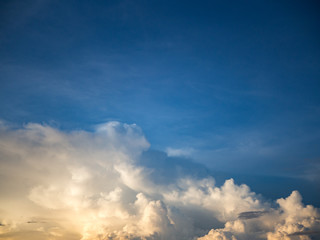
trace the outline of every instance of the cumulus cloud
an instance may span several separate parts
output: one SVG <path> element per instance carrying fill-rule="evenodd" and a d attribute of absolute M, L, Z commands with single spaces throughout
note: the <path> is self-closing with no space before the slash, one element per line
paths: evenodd
<path fill-rule="evenodd" d="M 310 239 L 314 236 L 319 236 L 320 226 L 318 209 L 311 206 L 304 206 L 300 194 L 295 191 L 288 197 L 277 200 L 277 206 L 265 201 L 258 195 L 251 191 L 247 185 L 237 185 L 232 179 L 226 180 L 222 186 L 216 186 L 214 178 L 208 176 L 200 178 L 190 174 L 174 176 L 166 181 L 157 181 L 154 177 L 157 170 L 140 161 L 142 156 L 148 156 L 150 161 L 154 160 L 148 155 L 142 154 L 150 147 L 139 126 L 124 124 L 117 122 L 110 122 L 98 126 L 93 132 L 79 131 L 61 131 L 46 125 L 34 124 L 27 124 L 23 128 L 13 129 L 2 123 L 0 129 L 0 189 L 1 193 L 0 204 L 0 238 L 9 239 L 80 239 L 84 240 L 127 239 L 170 239 L 174 240 L 237 239 Z"/>
<path fill-rule="evenodd" d="M 319 211 L 312 206 L 304 206 L 301 201 L 302 200 L 301 196 L 297 191 L 293 191 L 289 197 L 277 200 L 279 207 L 275 209 L 269 209 L 269 211 L 262 211 L 252 212 L 244 214 L 240 214 L 238 219 L 226 222 L 224 228 L 213 229 L 205 236 L 198 240 L 215 239 L 257 239 L 280 240 L 288 240 L 293 239 L 310 240 L 312 234 L 319 237 L 320 221 Z"/>

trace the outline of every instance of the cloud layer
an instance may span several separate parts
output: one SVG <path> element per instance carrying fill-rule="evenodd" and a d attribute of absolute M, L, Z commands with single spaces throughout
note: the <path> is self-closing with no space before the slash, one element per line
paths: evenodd
<path fill-rule="evenodd" d="M 150 147 L 139 126 L 111 122 L 99 126 L 92 132 L 80 131 L 64 132 L 46 125 L 28 124 L 22 128 L 14 129 L 2 124 L 0 132 L 0 189 L 1 193 L 0 204 L 0 239 L 80 239 L 84 240 L 107 239 L 178 239 L 202 240 L 211 239 L 266 239 L 270 240 L 291 239 L 312 239 L 320 236 L 320 217 L 318 209 L 310 205 L 304 206 L 300 194 L 296 191 L 286 198 L 278 199 L 276 203 L 266 202 L 246 185 L 236 185 L 232 179 L 226 180 L 222 186 L 216 186 L 213 178 L 209 176 L 201 179 L 193 177 L 189 174 L 174 176 L 166 181 L 156 181 L 154 177 L 157 170 L 143 165 L 140 160 L 143 152 Z"/>

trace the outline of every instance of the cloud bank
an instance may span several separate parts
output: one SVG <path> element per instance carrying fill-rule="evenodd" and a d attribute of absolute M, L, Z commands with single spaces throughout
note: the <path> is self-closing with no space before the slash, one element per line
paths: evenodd
<path fill-rule="evenodd" d="M 174 176 L 165 182 L 157 181 L 153 178 L 157 170 L 143 165 L 139 160 L 144 152 L 150 147 L 139 126 L 111 122 L 96 127 L 94 132 L 78 131 L 64 132 L 46 125 L 34 124 L 27 124 L 23 128 L 13 129 L 1 123 L 0 130 L 0 189 L 1 193 L 0 204 L 0 239 L 50 239 L 79 240 L 134 239 L 189 240 L 261 239 L 276 240 L 299 239 L 303 240 L 320 238 L 320 219 L 319 210 L 310 205 L 304 206 L 300 194 L 296 191 L 274 203 L 267 202 L 250 190 L 247 185 L 237 185 L 232 179 L 226 180 L 222 186 L 216 186 L 213 177 L 196 178 L 189 174 Z"/>

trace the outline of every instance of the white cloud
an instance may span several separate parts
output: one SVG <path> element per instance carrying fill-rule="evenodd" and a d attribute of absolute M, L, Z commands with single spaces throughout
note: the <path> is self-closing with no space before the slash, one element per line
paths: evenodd
<path fill-rule="evenodd" d="M 225 228 L 213 229 L 205 236 L 197 240 L 216 239 L 225 239 L 229 240 L 240 239 L 257 239 L 280 240 L 289 240 L 294 239 L 307 240 L 311 240 L 310 235 L 314 234 L 319 236 L 320 232 L 320 216 L 319 211 L 310 205 L 304 206 L 301 201 L 302 200 L 301 196 L 297 191 L 293 191 L 291 195 L 285 199 L 278 199 L 279 208 L 275 209 L 268 208 L 270 210 L 252 219 L 239 219 L 225 222 Z"/>
<path fill-rule="evenodd" d="M 194 149 L 190 148 L 174 148 L 168 147 L 166 150 L 167 155 L 170 157 L 187 157 L 191 156 L 194 152 Z"/>
<path fill-rule="evenodd" d="M 111 122 L 97 127 L 95 132 L 76 131 L 64 132 L 51 127 L 37 124 L 28 124 L 20 129 L 11 129 L 2 123 L 0 131 L 0 189 L 1 193 L 0 204 L 0 238 L 11 239 L 80 239 L 84 240 L 107 239 L 191 239 L 267 239 L 310 239 L 309 234 L 319 234 L 319 214 L 317 209 L 311 206 L 303 206 L 299 192 L 294 192 L 288 197 L 277 201 L 278 207 L 272 208 L 270 203 L 264 201 L 245 185 L 236 185 L 232 179 L 227 180 L 221 187 L 216 186 L 213 178 L 196 179 L 186 176 L 173 180 L 167 184 L 159 184 L 151 178 L 153 170 L 137 164 L 142 152 L 148 149 L 149 144 L 138 126 Z"/>

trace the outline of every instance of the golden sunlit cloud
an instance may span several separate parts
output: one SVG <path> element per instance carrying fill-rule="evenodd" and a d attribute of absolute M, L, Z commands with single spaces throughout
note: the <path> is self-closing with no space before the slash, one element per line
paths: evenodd
<path fill-rule="evenodd" d="M 236 185 L 232 179 L 227 180 L 221 187 L 217 187 L 213 178 L 196 179 L 185 176 L 167 185 L 157 184 L 149 174 L 157 169 L 149 169 L 138 164 L 137 160 L 150 145 L 138 126 L 112 122 L 98 126 L 94 132 L 78 131 L 64 132 L 49 126 L 37 124 L 28 124 L 20 129 L 12 129 L 2 123 L 0 139 L 0 158 L 1 162 L 0 177 L 1 203 L 0 212 L 0 239 L 62 239 L 66 240 L 79 239 L 84 240 L 107 239 L 223 239 L 266 239 L 270 240 L 281 239 L 309 239 L 313 235 L 319 236 L 320 224 L 318 209 L 311 206 L 303 206 L 300 194 L 295 190 L 289 197 L 277 200 L 277 207 L 263 200 L 249 189 L 248 185 Z"/>

